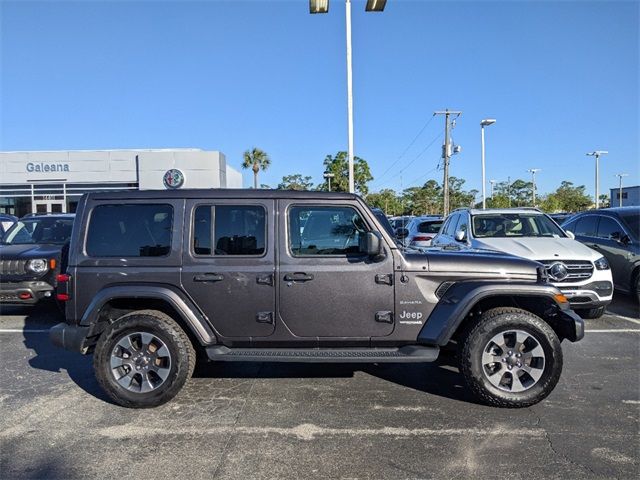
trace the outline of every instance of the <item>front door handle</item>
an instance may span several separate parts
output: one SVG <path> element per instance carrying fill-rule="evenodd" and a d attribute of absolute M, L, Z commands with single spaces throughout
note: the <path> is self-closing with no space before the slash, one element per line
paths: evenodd
<path fill-rule="evenodd" d="M 193 277 L 194 282 L 215 282 L 222 281 L 224 277 L 220 274 L 214 273 L 206 273 L 202 274 L 198 274 Z"/>
<path fill-rule="evenodd" d="M 314 275 L 312 274 L 307 274 L 303 272 L 298 272 L 291 274 L 287 274 L 284 276 L 284 280 L 290 282 L 303 282 L 310 281 L 314 279 Z"/>

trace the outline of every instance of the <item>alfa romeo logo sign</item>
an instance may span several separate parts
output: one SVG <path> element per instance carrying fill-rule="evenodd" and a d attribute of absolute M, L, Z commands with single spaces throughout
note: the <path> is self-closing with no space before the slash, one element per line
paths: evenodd
<path fill-rule="evenodd" d="M 170 169 L 164 174 L 163 179 L 164 186 L 169 189 L 175 189 L 179 188 L 183 185 L 185 180 L 184 175 L 180 170 L 176 169 Z"/>

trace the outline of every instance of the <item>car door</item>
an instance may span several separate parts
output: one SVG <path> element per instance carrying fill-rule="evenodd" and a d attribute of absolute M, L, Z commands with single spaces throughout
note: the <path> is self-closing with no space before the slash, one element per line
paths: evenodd
<path fill-rule="evenodd" d="M 588 242 L 587 245 L 597 250 L 607 258 L 611 268 L 614 284 L 628 288 L 627 284 L 631 274 L 630 247 L 622 243 L 621 240 L 627 233 L 617 220 L 607 216 L 600 216 L 597 233 L 597 239 L 593 242 Z"/>
<path fill-rule="evenodd" d="M 193 200 L 187 201 L 187 210 L 190 214 L 191 229 L 185 229 L 185 242 L 182 277 L 182 285 L 213 325 L 217 333 L 225 337 L 261 337 L 273 334 L 275 321 L 275 289 L 274 200 L 239 201 L 226 199 L 213 201 Z"/>
<path fill-rule="evenodd" d="M 340 338 L 350 339 L 352 345 L 356 338 L 366 345 L 370 337 L 388 336 L 394 330 L 394 314 L 393 259 L 389 247 L 385 244 L 386 253 L 382 258 L 374 259 L 360 253 L 359 241 L 364 232 L 371 231 L 374 224 L 363 209 L 347 203 L 280 200 L 279 249 L 279 294 L 278 313 L 281 320 L 294 335 L 301 337 L 317 337 L 320 343 L 334 343 Z"/>

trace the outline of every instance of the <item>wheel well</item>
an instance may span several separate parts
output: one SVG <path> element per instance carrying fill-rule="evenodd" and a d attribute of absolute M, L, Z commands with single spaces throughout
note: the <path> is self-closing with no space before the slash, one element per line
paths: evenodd
<path fill-rule="evenodd" d="M 504 295 L 497 295 L 481 299 L 474 304 L 458 327 L 451 340 L 458 341 L 462 335 L 476 323 L 484 312 L 494 308 L 503 307 L 513 307 L 528 311 L 539 317 L 551 326 L 560 340 L 566 339 L 566 335 L 563 331 L 562 324 L 557 321 L 558 306 L 553 300 L 545 296 L 526 296 Z"/>
<path fill-rule="evenodd" d="M 629 291 L 633 293 L 633 289 L 636 287 L 640 274 L 640 266 L 636 266 L 633 270 L 631 276 L 631 282 L 629 287 Z"/>
<path fill-rule="evenodd" d="M 126 314 L 142 310 L 155 310 L 163 313 L 169 316 L 179 325 L 189 338 L 192 344 L 196 349 L 200 346 L 200 342 L 193 332 L 191 326 L 185 321 L 180 313 L 168 302 L 162 299 L 146 298 L 116 298 L 108 301 L 101 307 L 95 322 L 104 326 L 98 330 L 101 331 L 109 324 L 114 322 Z"/>

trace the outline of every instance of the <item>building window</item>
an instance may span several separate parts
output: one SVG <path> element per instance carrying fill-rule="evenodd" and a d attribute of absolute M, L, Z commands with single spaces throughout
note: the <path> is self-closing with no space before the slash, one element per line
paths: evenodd
<path fill-rule="evenodd" d="M 624 192 L 623 190 L 622 197 L 623 200 L 628 198 L 628 192 Z M 620 199 L 620 191 L 616 192 L 616 199 Z"/>

